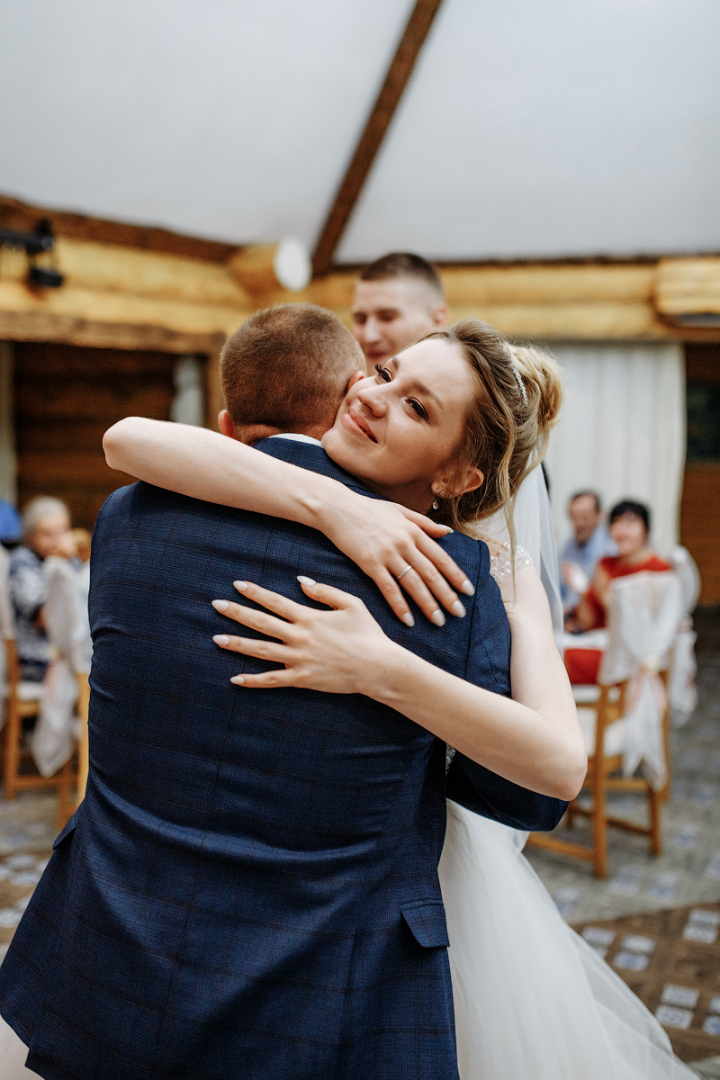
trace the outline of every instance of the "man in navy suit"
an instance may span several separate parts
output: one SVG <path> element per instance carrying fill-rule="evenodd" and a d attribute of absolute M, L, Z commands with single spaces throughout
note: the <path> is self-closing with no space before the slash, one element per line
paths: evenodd
<path fill-rule="evenodd" d="M 115 492 L 100 511 L 93 544 L 90 610 L 94 642 L 90 720 L 90 773 L 85 801 L 63 831 L 0 971 L 0 1013 L 29 1050 L 27 1067 L 48 1080 L 458 1080 L 447 935 L 437 870 L 444 835 L 446 794 L 483 814 L 528 830 L 554 828 L 565 804 L 523 790 L 457 753 L 446 777 L 444 744 L 407 718 L 369 699 L 287 688 L 243 693 L 230 684 L 238 658 L 213 646 L 212 635 L 227 628 L 210 601 L 228 595 L 231 581 L 241 577 L 302 600 L 295 576 L 306 574 L 359 595 L 389 635 L 436 665 L 502 694 L 509 691 L 509 627 L 484 546 L 456 533 L 442 541 L 476 588 L 466 617 L 440 628 L 422 619 L 412 631 L 393 616 L 373 584 L 320 534 L 304 526 L 206 504 L 139 483 Z M 364 489 L 328 459 L 316 439 L 330 424 L 360 355 L 352 337 L 331 314 L 303 304 L 258 313 L 233 336 L 224 354 L 224 378 L 232 421 L 224 419 L 227 432 L 257 444 L 263 452 Z"/>

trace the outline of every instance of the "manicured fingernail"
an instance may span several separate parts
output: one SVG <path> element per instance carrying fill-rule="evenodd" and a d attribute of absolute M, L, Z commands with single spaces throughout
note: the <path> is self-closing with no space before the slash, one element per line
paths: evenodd
<path fill-rule="evenodd" d="M 465 594 L 469 596 L 473 596 L 475 592 L 474 586 L 472 584 L 467 578 L 460 587 L 460 590 Z"/>
<path fill-rule="evenodd" d="M 224 600 L 212 600 L 212 606 L 217 610 L 223 612 L 227 610 L 229 606 L 228 602 Z"/>
<path fill-rule="evenodd" d="M 415 621 L 413 616 L 409 611 L 402 616 L 402 621 L 409 627 L 414 627 Z"/>
<path fill-rule="evenodd" d="M 218 645 L 223 646 L 227 646 L 229 643 L 229 637 L 226 635 L 213 635 L 213 641 Z"/>
<path fill-rule="evenodd" d="M 233 586 L 239 591 L 246 591 L 248 583 L 244 581 L 234 581 Z"/>
<path fill-rule="evenodd" d="M 231 678 L 230 680 L 233 684 L 238 685 L 243 685 L 245 681 L 243 676 L 238 675 Z"/>
<path fill-rule="evenodd" d="M 312 579 L 306 576 L 298 575 L 297 579 L 301 584 L 310 587 L 316 585 L 316 582 Z"/>
<path fill-rule="evenodd" d="M 458 600 L 452 605 L 451 610 L 454 615 L 461 618 L 466 616 L 466 610 L 463 604 Z"/>
<path fill-rule="evenodd" d="M 446 535 L 452 534 L 454 531 L 452 528 L 448 527 L 446 527 Z"/>
<path fill-rule="evenodd" d="M 444 615 L 441 610 L 437 609 L 432 615 L 431 618 L 432 622 L 436 625 L 441 626 L 445 625 L 446 620 Z"/>

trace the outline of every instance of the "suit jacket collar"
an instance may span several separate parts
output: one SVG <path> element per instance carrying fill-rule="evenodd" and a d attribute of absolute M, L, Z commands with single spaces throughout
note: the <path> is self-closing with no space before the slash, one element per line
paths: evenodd
<path fill-rule="evenodd" d="M 342 483 L 358 493 L 370 498 L 383 499 L 383 497 L 366 489 L 359 480 L 334 463 L 328 456 L 322 447 L 310 443 L 278 438 L 268 438 L 254 444 L 254 448 L 269 455 L 306 469 L 329 477 Z"/>

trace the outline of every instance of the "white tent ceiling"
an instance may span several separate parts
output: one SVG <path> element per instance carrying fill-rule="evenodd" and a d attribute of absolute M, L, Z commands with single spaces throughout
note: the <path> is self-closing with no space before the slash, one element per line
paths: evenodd
<path fill-rule="evenodd" d="M 717 0 L 445 0 L 338 252 L 341 262 L 366 260 L 390 249 L 414 249 L 434 258 L 474 259 L 719 251 L 720 247 L 720 5 Z M 313 246 L 413 4 L 404 0 L 139 0 L 3 0 L 0 10 L 0 191 L 30 202 L 240 243 L 296 235 Z"/>

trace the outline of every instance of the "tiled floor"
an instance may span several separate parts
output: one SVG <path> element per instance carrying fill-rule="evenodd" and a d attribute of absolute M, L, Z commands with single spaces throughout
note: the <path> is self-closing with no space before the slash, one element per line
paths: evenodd
<path fill-rule="evenodd" d="M 677 1055 L 687 1062 L 705 1059 L 720 1052 L 720 903 L 666 910 L 612 920 L 595 920 L 578 929 L 586 940 L 616 971 L 664 1025 Z"/>

